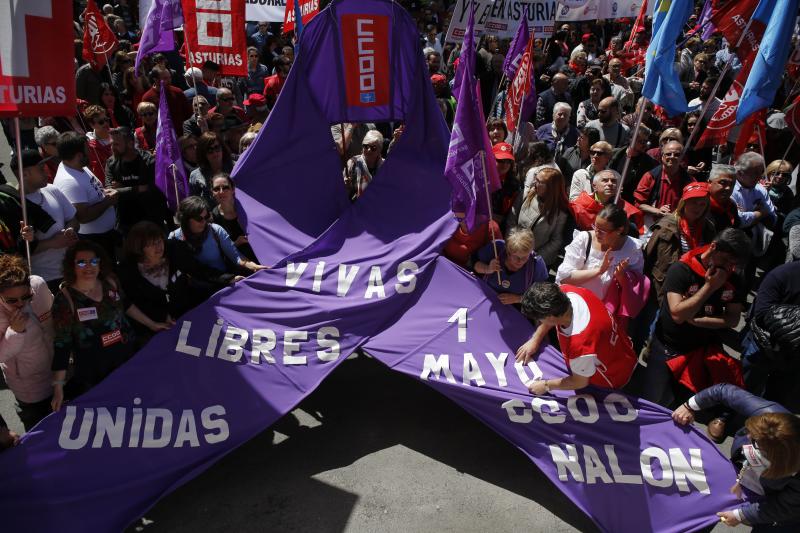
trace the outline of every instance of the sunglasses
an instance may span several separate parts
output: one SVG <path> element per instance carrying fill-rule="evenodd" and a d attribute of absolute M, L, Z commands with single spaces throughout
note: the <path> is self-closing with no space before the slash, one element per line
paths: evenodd
<path fill-rule="evenodd" d="M 681 154 L 680 152 L 664 152 L 663 155 L 665 157 L 673 157 L 678 158 L 682 155 Z"/>
<path fill-rule="evenodd" d="M 593 156 L 598 156 L 596 157 L 608 155 L 606 152 L 597 150 L 590 150 L 590 155 Z"/>
<path fill-rule="evenodd" d="M 775 178 L 791 179 L 791 173 L 772 172 L 769 176 L 770 177 L 774 179 Z"/>
<path fill-rule="evenodd" d="M 207 213 L 206 212 L 205 216 L 201 215 L 196 216 L 191 219 L 197 222 L 209 222 L 212 218 L 211 214 Z"/>
<path fill-rule="evenodd" d="M 377 145 L 365 144 L 362 146 L 363 150 L 370 151 L 374 151 L 379 149 L 379 146 Z"/>
<path fill-rule="evenodd" d="M 4 303 L 10 305 L 14 305 L 21 302 L 26 302 L 30 301 L 34 296 L 30 292 L 20 297 L 12 297 L 8 298 L 4 297 L 0 297 Z"/>
<path fill-rule="evenodd" d="M 155 112 L 143 112 L 139 114 L 142 117 L 148 117 L 155 116 Z"/>
<path fill-rule="evenodd" d="M 93 267 L 97 267 L 100 262 L 100 258 L 95 257 L 89 260 L 77 260 L 75 263 L 77 267 L 83 269 L 90 265 Z"/>
<path fill-rule="evenodd" d="M 217 186 L 212 188 L 212 191 L 215 192 L 221 192 L 230 190 L 232 188 L 228 185 L 220 185 L 222 186 Z"/>

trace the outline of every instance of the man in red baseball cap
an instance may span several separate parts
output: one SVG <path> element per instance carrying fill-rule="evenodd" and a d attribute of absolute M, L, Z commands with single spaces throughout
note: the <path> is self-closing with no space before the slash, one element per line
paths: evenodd
<path fill-rule="evenodd" d="M 499 142 L 493 146 L 492 151 L 496 160 L 498 173 L 501 183 L 501 189 L 492 194 L 492 201 L 493 217 L 501 226 L 504 220 L 514 203 L 520 188 L 520 184 L 514 171 L 515 160 L 512 147 L 509 143 Z"/>
<path fill-rule="evenodd" d="M 243 101 L 245 108 L 246 114 L 252 124 L 265 122 L 269 112 L 266 99 L 262 94 L 256 93 L 252 93 Z"/>

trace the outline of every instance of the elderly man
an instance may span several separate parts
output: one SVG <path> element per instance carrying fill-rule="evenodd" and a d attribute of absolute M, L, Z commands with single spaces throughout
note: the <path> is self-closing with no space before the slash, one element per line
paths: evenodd
<path fill-rule="evenodd" d="M 35 140 L 40 152 L 45 159 L 45 170 L 48 176 L 48 180 L 51 184 L 55 176 L 60 160 L 58 157 L 58 152 L 56 146 L 59 133 L 53 126 L 43 126 L 36 131 L 35 136 Z"/>
<path fill-rule="evenodd" d="M 348 192 L 349 197 L 353 202 L 361 196 L 380 168 L 384 160 L 382 157 L 383 141 L 383 136 L 378 130 L 369 130 L 364 137 L 362 143 L 362 153 L 353 157 L 348 160 L 344 173 L 344 180 Z"/>
<path fill-rule="evenodd" d="M 620 114 L 619 102 L 612 95 L 601 100 L 598 106 L 598 119 L 592 120 L 587 123 L 587 126 L 600 130 L 601 135 L 601 139 L 609 143 L 616 148 L 629 145 L 630 139 L 630 128 L 619 122 Z"/>
<path fill-rule="evenodd" d="M 240 125 L 246 121 L 246 114 L 244 109 L 236 105 L 234 96 L 231 90 L 227 88 L 219 88 L 217 92 L 217 106 L 209 110 L 209 114 L 218 113 L 224 117 L 224 129 L 232 128 Z"/>
<path fill-rule="evenodd" d="M 680 165 L 680 159 L 683 147 L 678 141 L 670 141 L 663 146 L 661 158 L 662 164 L 644 174 L 633 193 L 635 204 L 646 216 L 646 225 L 649 226 L 664 215 L 672 212 L 676 208 L 682 194 L 683 187 L 690 182 L 695 181 Z"/>
<path fill-rule="evenodd" d="M 615 58 L 610 60 L 608 66 L 609 72 L 604 76 L 611 85 L 611 93 L 617 100 L 624 109 L 632 109 L 635 97 L 632 89 L 627 79 L 622 72 L 623 65 L 622 60 Z"/>
<path fill-rule="evenodd" d="M 714 224 L 715 228 L 718 232 L 729 227 L 739 227 L 741 222 L 739 218 L 738 209 L 735 202 L 730 199 L 736 182 L 736 171 L 734 167 L 730 165 L 717 164 L 712 166 L 708 181 L 709 185 L 710 203 L 710 208 L 708 213 L 708 217 Z"/>
<path fill-rule="evenodd" d="M 210 105 L 206 98 L 202 96 L 195 96 L 192 101 L 192 105 L 194 112 L 192 116 L 183 123 L 183 134 L 189 134 L 198 137 L 204 132 L 209 130 L 208 119 Z"/>
<path fill-rule="evenodd" d="M 605 205 L 614 201 L 621 176 L 615 171 L 610 169 L 597 172 L 592 179 L 593 194 L 582 191 L 576 199 L 569 203 L 574 216 L 577 228 L 584 231 L 591 230 L 597 215 Z M 617 205 L 623 208 L 628 216 L 630 222 L 636 226 L 637 232 L 630 231 L 633 237 L 637 237 L 642 227 L 644 219 L 642 212 L 631 204 L 620 198 Z"/>
<path fill-rule="evenodd" d="M 201 96 L 212 105 L 216 105 L 217 92 L 217 88 L 207 85 L 203 77 L 203 71 L 196 67 L 191 67 L 185 71 L 185 80 L 188 88 L 183 92 L 189 102 L 193 102 L 196 97 Z"/>
<path fill-rule="evenodd" d="M 545 143 L 556 159 L 560 157 L 566 149 L 576 145 L 578 137 L 578 132 L 576 128 L 570 124 L 572 109 L 570 105 L 564 102 L 558 102 L 554 105 L 553 112 L 553 119 L 552 123 L 542 125 L 536 130 L 536 135 L 540 141 Z"/>
<path fill-rule="evenodd" d="M 753 253 L 757 258 L 765 254 L 772 233 L 765 230 L 775 227 L 774 226 L 777 221 L 777 212 L 765 187 L 758 182 L 764 176 L 765 164 L 761 155 L 754 152 L 745 152 L 738 159 L 735 165 L 736 175 L 736 181 L 731 198 L 738 208 L 738 214 L 741 221 L 741 227 L 747 231 L 753 240 Z"/>
<path fill-rule="evenodd" d="M 572 105 L 572 98 L 570 94 L 567 90 L 569 87 L 569 79 L 564 73 L 556 73 L 552 79 L 551 88 L 544 91 L 539 95 L 536 108 L 536 126 L 539 127 L 543 125 L 551 123 L 553 119 L 554 107 L 557 102 L 563 102 Z"/>

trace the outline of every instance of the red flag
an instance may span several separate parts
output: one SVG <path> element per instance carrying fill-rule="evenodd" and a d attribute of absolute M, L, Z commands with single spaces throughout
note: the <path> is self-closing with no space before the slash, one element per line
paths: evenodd
<path fill-rule="evenodd" d="M 84 12 L 84 28 L 82 57 L 91 64 L 93 69 L 99 70 L 107 64 L 109 55 L 114 53 L 118 46 L 118 41 L 115 35 L 108 25 L 103 15 L 97 6 L 95 0 L 88 0 L 86 8 Z"/>
<path fill-rule="evenodd" d="M 641 7 L 638 15 L 636 19 L 632 28 L 631 33 L 628 40 L 623 48 L 626 52 L 630 51 L 632 45 L 636 34 L 639 30 L 644 28 L 644 24 L 645 18 L 647 14 L 647 0 L 644 0 Z"/>
<path fill-rule="evenodd" d="M 506 124 L 509 132 L 516 130 L 520 117 L 521 108 L 526 96 L 531 90 L 531 77 L 530 72 L 533 67 L 533 61 L 532 63 L 534 39 L 530 38 L 522 57 L 513 80 L 507 89 L 505 104 L 506 116 L 505 114 Z"/>
<path fill-rule="evenodd" d="M 785 117 L 787 125 L 797 138 L 800 139 L 800 95 L 795 98 L 790 106 L 785 110 Z"/>
<path fill-rule="evenodd" d="M 713 2 L 711 19 L 713 23 L 731 45 L 736 46 L 740 39 L 744 29 L 750 19 L 760 0 L 734 0 L 724 1 L 718 0 Z M 764 24 L 757 20 L 753 20 L 745 36 L 736 52 L 742 64 L 748 71 L 754 58 L 765 29 Z"/>
<path fill-rule="evenodd" d="M 302 15 L 302 25 L 304 26 L 312 19 L 316 16 L 319 11 L 320 4 L 320 0 L 300 0 L 300 7 Z M 294 30 L 295 26 L 295 11 L 294 4 L 295 0 L 286 0 L 286 3 L 283 26 L 283 33 L 288 33 Z"/>
<path fill-rule="evenodd" d="M 734 158 L 737 158 L 746 151 L 748 144 L 757 144 L 761 147 L 759 152 L 763 154 L 765 143 L 766 119 L 766 108 L 752 114 L 742 123 L 739 135 L 734 150 Z"/>
<path fill-rule="evenodd" d="M 202 67 L 204 62 L 210 60 L 220 65 L 222 76 L 247 76 L 246 34 L 241 30 L 245 25 L 245 0 L 231 0 L 224 2 L 211 2 L 200 0 L 181 0 L 184 16 L 184 30 L 186 45 L 188 49 L 188 67 Z"/>
<path fill-rule="evenodd" d="M 719 107 L 710 120 L 695 146 L 697 149 L 710 146 L 725 144 L 729 133 L 736 123 L 736 112 L 738 108 L 740 96 L 749 73 L 749 69 L 742 68 L 738 76 L 732 83 Z"/>

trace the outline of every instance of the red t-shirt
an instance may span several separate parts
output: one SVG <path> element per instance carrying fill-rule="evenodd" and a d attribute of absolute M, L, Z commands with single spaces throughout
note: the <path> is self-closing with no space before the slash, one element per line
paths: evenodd
<path fill-rule="evenodd" d="M 616 323 L 601 300 L 587 289 L 563 284 L 560 289 L 568 296 L 572 305 L 572 324 L 567 328 L 558 327 L 558 336 L 561 350 L 572 373 L 589 378 L 590 384 L 606 388 L 621 388 L 628 382 L 635 368 L 637 361 L 631 342 L 625 331 L 618 330 Z"/>

